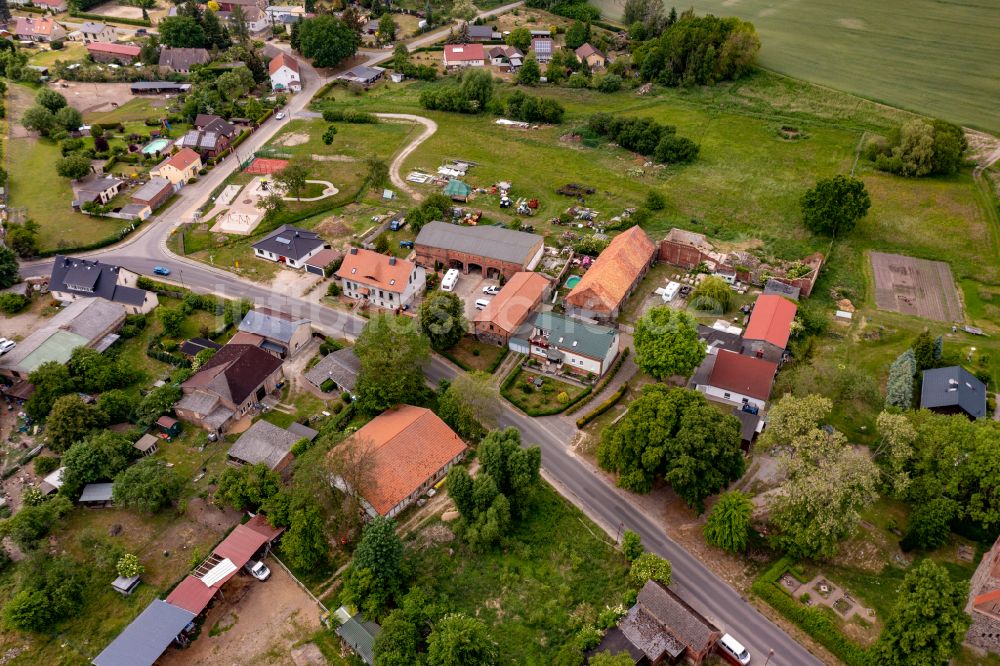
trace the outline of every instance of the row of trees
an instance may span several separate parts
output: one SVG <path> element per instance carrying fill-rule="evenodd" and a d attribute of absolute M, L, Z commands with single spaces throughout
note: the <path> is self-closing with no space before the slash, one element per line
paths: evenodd
<path fill-rule="evenodd" d="M 588 128 L 596 134 L 607 138 L 624 148 L 646 156 L 650 156 L 662 163 L 689 163 L 695 159 L 699 151 L 698 145 L 688 138 L 676 136 L 676 126 L 662 124 L 650 118 L 633 118 L 605 113 L 596 113 L 591 116 L 588 122 Z"/>

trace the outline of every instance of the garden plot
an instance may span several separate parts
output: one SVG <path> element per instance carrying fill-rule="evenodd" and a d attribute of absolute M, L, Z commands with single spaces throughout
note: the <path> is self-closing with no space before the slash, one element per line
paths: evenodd
<path fill-rule="evenodd" d="M 960 322 L 964 320 L 962 308 L 950 267 L 947 263 L 914 258 L 901 255 L 871 252 L 870 256 L 875 282 L 875 299 L 878 308 L 945 322 Z"/>

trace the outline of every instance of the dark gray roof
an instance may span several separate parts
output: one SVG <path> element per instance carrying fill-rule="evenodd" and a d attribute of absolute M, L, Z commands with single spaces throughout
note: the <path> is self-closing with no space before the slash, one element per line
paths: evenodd
<path fill-rule="evenodd" d="M 296 435 L 299 439 L 304 438 L 312 441 L 319 435 L 318 431 L 303 424 L 297 422 L 293 422 L 288 426 L 287 430 Z"/>
<path fill-rule="evenodd" d="M 778 295 L 795 300 L 799 300 L 800 292 L 800 288 L 785 283 L 773 278 L 769 278 L 763 290 L 763 294 L 768 295 Z"/>
<path fill-rule="evenodd" d="M 147 295 L 145 290 L 116 284 L 120 267 L 91 260 L 56 255 L 50 278 L 50 290 L 69 292 L 86 297 L 97 297 L 119 303 L 138 306 L 143 304 Z"/>
<path fill-rule="evenodd" d="M 300 262 L 304 257 L 317 248 L 325 246 L 326 242 L 316 233 L 288 225 L 283 225 L 253 245 L 254 249 L 271 252 Z"/>
<path fill-rule="evenodd" d="M 191 612 L 171 605 L 161 599 L 154 599 L 152 603 L 107 646 L 92 662 L 96 666 L 151 666 L 162 654 L 175 638 L 196 617 Z"/>
<path fill-rule="evenodd" d="M 165 47 L 161 49 L 159 60 L 159 66 L 168 68 L 177 71 L 189 71 L 193 65 L 204 64 L 210 62 L 210 56 L 207 50 L 203 48 L 177 48 Z"/>
<path fill-rule="evenodd" d="M 364 65 L 358 65 L 338 76 L 337 78 L 342 80 L 355 81 L 366 83 L 376 80 L 381 77 L 386 69 L 379 67 L 372 67 Z"/>
<path fill-rule="evenodd" d="M 301 437 L 284 429 L 263 420 L 258 420 L 247 431 L 242 434 L 229 450 L 229 456 L 250 464 L 264 463 L 271 469 L 277 467 L 288 454 L 293 446 Z"/>
<path fill-rule="evenodd" d="M 342 624 L 334 632 L 353 649 L 356 654 L 367 664 L 372 665 L 374 661 L 373 646 L 375 638 L 380 632 L 380 626 L 374 623 L 363 621 L 359 613 Z"/>
<path fill-rule="evenodd" d="M 698 336 L 700 340 L 706 343 L 707 347 L 712 347 L 724 349 L 740 353 L 742 348 L 742 339 L 741 335 L 727 332 L 699 324 L 698 327 Z"/>
<path fill-rule="evenodd" d="M 434 248 L 451 250 L 513 263 L 523 264 L 529 261 L 533 252 L 544 239 L 539 235 L 492 226 L 463 226 L 437 221 L 423 225 L 414 243 Z"/>
<path fill-rule="evenodd" d="M 196 337 L 188 340 L 181 344 L 180 349 L 181 353 L 189 356 L 193 356 L 206 349 L 212 349 L 216 350 L 221 349 L 222 345 L 204 338 Z"/>
<path fill-rule="evenodd" d="M 93 34 L 98 34 L 106 29 L 107 25 L 103 23 L 87 21 L 83 23 L 79 29 L 82 33 Z"/>
<path fill-rule="evenodd" d="M 107 190 L 121 185 L 122 181 L 116 178 L 105 176 L 103 177 L 95 176 L 78 182 L 74 185 L 74 189 L 79 192 L 85 192 L 99 194 Z"/>
<path fill-rule="evenodd" d="M 548 334 L 549 353 L 555 349 L 596 359 L 604 359 L 617 341 L 616 331 L 608 327 L 586 323 L 549 312 L 542 312 L 535 315 L 533 322 L 533 327 Z M 555 360 L 562 360 L 557 356 L 550 356 Z"/>
<path fill-rule="evenodd" d="M 186 91 L 191 88 L 191 84 L 187 83 L 181 83 L 166 81 L 143 81 L 132 83 L 130 87 L 133 92 L 156 91 L 176 90 L 177 91 Z"/>
<path fill-rule="evenodd" d="M 468 34 L 470 38 L 477 39 L 491 39 L 494 33 L 492 26 L 484 25 L 468 25 Z"/>
<path fill-rule="evenodd" d="M 973 418 L 980 418 L 986 415 L 987 411 L 986 385 L 959 365 L 923 371 L 920 408 L 939 408 L 958 407 Z"/>
<path fill-rule="evenodd" d="M 739 408 L 734 408 L 732 414 L 738 418 L 741 424 L 741 440 L 752 443 L 757 434 L 756 429 L 761 417 L 759 413 L 755 414 L 745 411 Z"/>
<path fill-rule="evenodd" d="M 113 484 L 109 482 L 107 483 L 90 483 L 85 486 L 80 497 L 79 502 L 84 503 L 89 502 L 110 501 L 112 498 Z"/>
<path fill-rule="evenodd" d="M 633 644 L 644 652 L 651 661 L 655 661 L 665 654 L 675 658 L 680 655 L 689 647 L 697 654 L 713 644 L 718 636 L 718 629 L 671 591 L 657 582 L 649 580 L 638 594 L 637 602 L 619 625 L 623 633 Z"/>
<path fill-rule="evenodd" d="M 157 176 L 152 178 L 138 189 L 131 194 L 132 198 L 136 198 L 147 201 L 155 199 L 160 194 L 167 188 L 173 188 L 171 183 L 168 179 Z"/>
<path fill-rule="evenodd" d="M 319 361 L 315 366 L 305 373 L 306 380 L 318 387 L 328 379 L 332 379 L 342 390 L 353 391 L 360 371 L 360 361 L 351 347 L 332 352 Z"/>
<path fill-rule="evenodd" d="M 238 331 L 259 335 L 288 344 L 294 334 L 301 326 L 311 324 L 311 319 L 291 319 L 287 317 L 258 310 L 250 310 L 239 324 Z"/>

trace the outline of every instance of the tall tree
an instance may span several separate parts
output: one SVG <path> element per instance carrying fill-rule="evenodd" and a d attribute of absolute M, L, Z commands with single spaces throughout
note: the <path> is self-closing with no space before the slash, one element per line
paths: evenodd
<path fill-rule="evenodd" d="M 202 48 L 209 45 L 203 27 L 196 18 L 183 15 L 163 18 L 158 25 L 160 40 L 164 46 L 174 48 Z"/>
<path fill-rule="evenodd" d="M 717 276 L 706 276 L 693 290 L 690 303 L 692 307 L 699 311 L 722 315 L 729 311 L 732 306 L 733 292 L 729 285 L 721 278 Z"/>
<path fill-rule="evenodd" d="M 255 511 L 268 500 L 279 492 L 281 488 L 281 476 L 262 463 L 252 465 L 244 465 L 238 468 L 228 467 L 223 471 L 219 478 L 214 497 L 216 503 L 226 505 L 238 510 L 248 509 Z"/>
<path fill-rule="evenodd" d="M 163 461 L 155 458 L 145 458 L 118 474 L 114 480 L 113 499 L 116 505 L 127 508 L 132 508 L 147 513 L 154 513 L 173 504 L 179 498 L 184 482 L 173 468 L 167 467 Z"/>
<path fill-rule="evenodd" d="M 871 200 L 863 181 L 852 177 L 837 175 L 832 177 L 819 180 L 816 185 L 804 194 L 800 203 L 803 221 L 806 227 L 814 233 L 834 237 L 849 233 L 867 213 L 871 205 Z"/>
<path fill-rule="evenodd" d="M 25 404 L 25 412 L 35 421 L 43 419 L 49 414 L 56 399 L 74 391 L 73 380 L 66 366 L 55 361 L 46 361 L 29 374 L 28 380 L 35 387 L 35 391 Z"/>
<path fill-rule="evenodd" d="M 290 512 L 288 529 L 282 538 L 282 551 L 291 566 L 301 570 L 308 570 L 317 566 L 327 557 L 330 545 L 325 534 L 325 523 L 319 507 L 315 503 L 307 502 L 294 507 Z"/>
<path fill-rule="evenodd" d="M 299 43 L 302 55 L 313 60 L 314 66 L 323 68 L 336 66 L 345 59 L 354 55 L 360 43 L 360 38 L 346 23 L 329 14 L 323 14 L 303 21 L 300 27 Z"/>
<path fill-rule="evenodd" d="M 229 17 L 229 21 L 233 31 L 233 35 L 239 43 L 245 46 L 249 43 L 250 37 L 250 33 L 246 17 L 241 5 L 234 5 Z"/>
<path fill-rule="evenodd" d="M 10 21 L 12 16 L 10 11 L 9 6 L 8 0 L 0 0 L 0 23 L 6 24 Z"/>
<path fill-rule="evenodd" d="M 56 453 L 64 452 L 75 442 L 81 440 L 95 429 L 106 425 L 106 416 L 94 406 L 85 403 L 78 395 L 70 394 L 56 399 L 46 421 L 46 429 L 49 447 Z"/>
<path fill-rule="evenodd" d="M 424 298 L 420 308 L 419 317 L 421 329 L 430 341 L 431 346 L 436 350 L 447 350 L 459 343 L 464 336 L 468 327 L 464 314 L 464 303 L 455 293 L 442 291 L 433 291 Z"/>
<path fill-rule="evenodd" d="M 629 577 L 633 584 L 641 588 L 647 581 L 652 580 L 665 585 L 669 585 L 672 578 L 672 566 L 669 561 L 651 552 L 645 552 L 640 555 L 632 562 L 629 573 Z"/>
<path fill-rule="evenodd" d="M 512 515 L 516 518 L 523 518 L 532 503 L 540 480 L 541 447 L 521 448 L 521 433 L 514 427 L 503 430 L 494 430 L 485 437 L 478 447 L 478 456 L 484 473 L 488 474 L 496 483 L 498 491 L 508 498 Z"/>
<path fill-rule="evenodd" d="M 517 72 L 516 77 L 516 82 L 521 85 L 534 86 L 540 82 L 541 72 L 538 62 L 534 55 L 529 55 L 524 61 L 521 67 Z"/>
<path fill-rule="evenodd" d="M 487 627 L 481 620 L 455 613 L 444 616 L 436 625 L 429 638 L 428 645 L 427 662 L 428 666 L 453 666 L 457 664 L 464 666 L 493 666 L 499 662 L 498 647 L 489 634 Z"/>
<path fill-rule="evenodd" d="M 636 353 L 636 362 L 645 372 L 662 381 L 676 375 L 689 377 L 705 357 L 705 349 L 698 337 L 697 323 L 690 315 L 682 311 L 663 306 L 650 309 L 639 321 L 635 329 L 634 342 Z"/>
<path fill-rule="evenodd" d="M 438 404 L 438 415 L 461 436 L 470 439 L 479 439 L 489 430 L 497 427 L 501 406 L 498 388 L 493 384 L 491 375 L 482 372 L 460 373 L 449 384 L 439 397 Z"/>
<path fill-rule="evenodd" d="M 429 342 L 410 318 L 382 314 L 371 317 L 358 339 L 354 349 L 360 361 L 360 371 L 356 387 L 358 406 L 365 410 L 377 412 L 405 402 L 411 401 L 425 391 L 422 365 L 429 358 L 430 348 Z"/>
<path fill-rule="evenodd" d="M 721 495 L 712 510 L 704 528 L 704 534 L 708 543 L 712 545 L 734 553 L 745 552 L 748 545 L 751 527 L 751 516 L 753 508 L 753 504 L 749 497 L 739 491 L 733 491 Z"/>
<path fill-rule="evenodd" d="M 6 246 L 0 246 L 0 289 L 5 289 L 15 284 L 20 281 L 19 266 L 16 253 Z"/>
<path fill-rule="evenodd" d="M 949 663 L 958 649 L 971 622 L 964 609 L 968 592 L 968 583 L 952 580 L 946 568 L 930 559 L 924 559 L 908 572 L 898 593 L 896 605 L 871 653 L 870 661 L 875 666 L 936 666 Z"/>
<path fill-rule="evenodd" d="M 101 481 L 110 481 L 136 458 L 137 451 L 127 438 L 117 433 L 105 430 L 71 446 L 62 458 L 62 465 L 65 469 L 62 476 L 64 492 L 70 496 L 75 496 L 85 484 Z"/>

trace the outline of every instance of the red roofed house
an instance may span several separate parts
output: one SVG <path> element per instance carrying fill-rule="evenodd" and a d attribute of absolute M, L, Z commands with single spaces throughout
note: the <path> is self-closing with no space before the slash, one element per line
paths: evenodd
<path fill-rule="evenodd" d="M 482 44 L 449 44 L 445 46 L 443 58 L 445 68 L 466 67 L 481 67 L 485 66 L 486 60 L 486 55 L 485 50 Z"/>
<path fill-rule="evenodd" d="M 566 314 L 585 318 L 608 321 L 616 318 L 629 295 L 634 291 L 656 258 L 657 247 L 640 227 L 634 226 L 615 237 L 565 299 Z"/>
<path fill-rule="evenodd" d="M 19 40 L 42 42 L 49 42 L 63 39 L 66 35 L 66 30 L 50 17 L 33 18 L 29 17 L 18 17 L 14 33 Z"/>
<path fill-rule="evenodd" d="M 198 153 L 188 148 L 184 148 L 169 157 L 149 172 L 151 176 L 159 176 L 165 178 L 176 186 L 185 184 L 192 178 L 196 177 L 202 166 L 201 158 Z"/>
<path fill-rule="evenodd" d="M 743 353 L 749 355 L 781 363 L 791 332 L 792 325 L 797 309 L 796 304 L 782 296 L 767 294 L 758 297 L 756 301 L 744 334 Z"/>
<path fill-rule="evenodd" d="M 390 309 L 402 308 L 412 302 L 415 296 L 423 291 L 426 281 L 424 269 L 409 261 L 385 255 L 362 248 L 351 248 L 335 275 L 342 280 L 343 294 L 349 298 L 366 301 L 371 306 Z"/>
<path fill-rule="evenodd" d="M 138 46 L 132 45 L 101 42 L 93 42 L 86 45 L 86 49 L 95 62 L 105 63 L 116 62 L 122 64 L 130 64 L 138 58 L 141 50 Z"/>
<path fill-rule="evenodd" d="M 970 582 L 970 594 L 965 610 L 973 619 L 965 639 L 966 643 L 994 653 L 1000 653 L 1000 538 L 983 557 Z"/>
<path fill-rule="evenodd" d="M 729 350 L 720 349 L 715 355 L 708 355 L 693 380 L 696 389 L 715 401 L 738 406 L 751 405 L 762 410 L 767 404 L 778 367 L 774 362 L 740 354 Z"/>
<path fill-rule="evenodd" d="M 551 281 L 539 272 L 517 272 L 483 310 L 477 311 L 472 320 L 474 335 L 482 342 L 506 346 L 510 338 L 526 320 L 548 294 L 551 287 Z"/>
<path fill-rule="evenodd" d="M 379 415 L 355 433 L 344 445 L 362 447 L 371 455 L 371 480 L 366 487 L 358 490 L 367 512 L 371 517 L 380 516 L 394 517 L 445 476 L 449 469 L 463 458 L 468 447 L 437 415 L 425 408 L 407 405 L 402 405 Z M 343 478 L 337 477 L 334 484 L 345 492 L 354 492 Z"/>
<path fill-rule="evenodd" d="M 297 92 L 301 91 L 301 79 L 299 63 L 295 58 L 286 53 L 282 52 L 271 60 L 269 66 L 269 71 L 272 88 L 273 91 L 288 91 Z"/>

